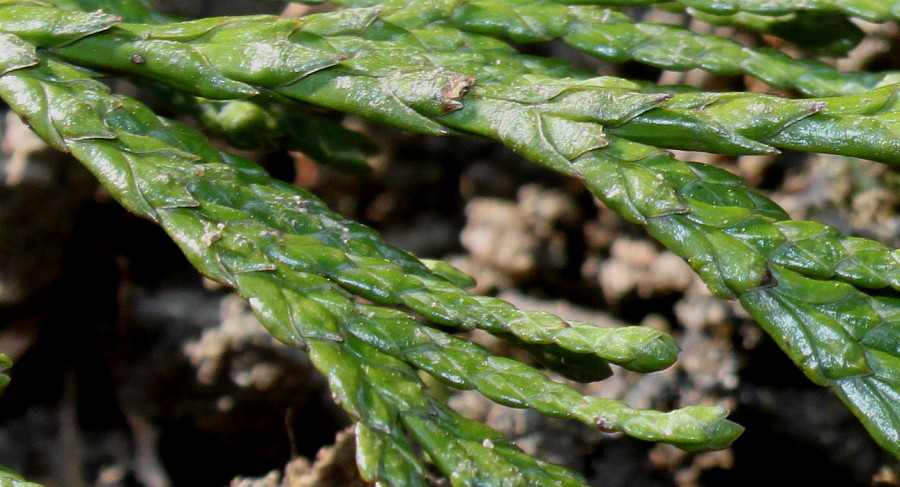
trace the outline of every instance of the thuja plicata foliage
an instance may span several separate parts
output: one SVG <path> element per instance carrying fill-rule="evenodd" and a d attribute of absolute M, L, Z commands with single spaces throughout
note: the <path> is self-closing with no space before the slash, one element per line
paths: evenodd
<path fill-rule="evenodd" d="M 738 177 L 709 165 L 675 159 L 665 148 L 739 155 L 803 151 L 845 155 L 893 165 L 900 163 L 900 72 L 840 72 L 831 65 L 672 26 L 635 22 L 630 7 L 667 8 L 708 22 L 775 35 L 830 55 L 843 55 L 864 37 L 853 19 L 881 22 L 900 20 L 900 2 L 886 0 L 680 1 L 658 5 L 652 0 L 334 0 L 335 10 L 295 19 L 261 16 L 177 20 L 152 10 L 140 0 L 0 0 L 0 97 L 44 140 L 81 161 L 125 208 L 163 227 L 201 274 L 233 288 L 246 299 L 269 332 L 283 343 L 306 350 L 355 424 L 358 468 L 365 479 L 387 486 L 426 486 L 426 473 L 436 467 L 454 486 L 585 486 L 580 475 L 526 455 L 496 431 L 464 417 L 427 393 L 420 371 L 456 389 L 475 390 L 494 401 L 689 450 L 726 449 L 743 432 L 720 407 L 692 406 L 668 412 L 634 409 L 620 401 L 590 397 L 528 365 L 496 355 L 452 332 L 480 328 L 533 353 L 547 369 L 577 381 L 598 381 L 611 374 L 609 363 L 642 373 L 671 366 L 679 349 L 662 331 L 640 327 L 605 328 L 517 308 L 497 298 L 469 294 L 472 279 L 444 262 L 422 260 L 385 244 L 373 230 L 335 214 L 311 193 L 272 178 L 256 164 L 213 146 L 201 132 L 161 116 L 134 99 L 111 92 L 98 76 L 127 76 L 237 147 L 288 147 L 342 169 L 364 170 L 369 143 L 319 113 L 325 108 L 422 134 L 491 138 L 533 162 L 580 180 L 600 202 L 647 231 L 690 264 L 716 296 L 737 300 L 812 382 L 832 388 L 884 449 L 900 456 L 900 251 L 813 221 L 796 221 Z M 748 92 L 722 93 L 593 75 L 552 59 L 521 54 L 522 45 L 553 40 L 609 62 L 635 61 L 670 70 L 702 69 L 718 75 L 749 75 L 795 98 Z M 0 471 L 0 486 L 32 486 L 11 472 Z"/>

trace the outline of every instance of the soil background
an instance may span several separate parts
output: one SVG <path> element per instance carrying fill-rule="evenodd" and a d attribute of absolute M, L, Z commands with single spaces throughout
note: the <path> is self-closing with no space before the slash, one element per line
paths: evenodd
<path fill-rule="evenodd" d="M 355 471 L 349 422 L 304 354 L 271 339 L 240 298 L 200 277 L 160 229 L 123 211 L 75 161 L 48 148 L 3 107 L 0 130 L 0 351 L 14 358 L 13 381 L 0 400 L 0 463 L 47 487 L 258 487 L 363 486 Z M 596 431 L 584 425 L 496 405 L 474 393 L 444 390 L 452 407 L 506 433 L 526 452 L 579 471 L 596 487 L 666 487 L 767 485 L 900 486 L 900 465 L 869 438 L 860 424 L 832 393 L 811 384 L 736 303 L 714 299 L 686 264 L 631 224 L 599 205 L 578 182 L 537 167 L 495 144 L 471 139 L 428 137 L 405 133 L 347 118 L 342 121 L 377 144 L 372 176 L 352 176 L 318 165 L 301 152 L 241 153 L 265 166 L 277 177 L 311 189 L 339 213 L 377 228 L 388 242 L 423 257 L 445 259 L 477 278 L 476 293 L 497 295 L 521 307 L 547 310 L 569 319 L 592 321 L 602 326 L 645 325 L 671 332 L 683 350 L 675 367 L 645 376 L 620 371 L 605 381 L 577 386 L 588 394 L 624 400 L 632 406 L 666 410 L 694 404 L 721 405 L 733 410 L 731 418 L 748 429 L 729 450 L 695 454 Z M 883 165 L 839 157 L 798 154 L 758 157 L 728 157 L 697 153 L 677 153 L 682 157 L 722 167 L 746 178 L 799 219 L 811 219 L 897 247 L 900 242 L 900 177 Z M 714 77 L 701 72 L 664 72 L 636 64 L 605 65 L 556 44 L 525 47 L 529 53 L 559 57 L 598 73 L 720 90 L 773 91 L 757 81 L 740 77 Z M 838 65 L 844 69 L 898 69 L 897 24 L 863 24 L 867 39 Z M 159 3 L 164 10 L 189 17 L 283 11 L 283 2 L 192 1 Z M 634 10 L 647 21 L 677 23 L 705 32 L 729 36 L 747 45 L 780 44 L 779 40 L 713 27 L 670 15 Z M 471 338 L 499 353 L 532 363 L 531 357 L 486 334 L 474 333 Z M 132 86 L 113 81 L 114 88 L 134 94 Z"/>

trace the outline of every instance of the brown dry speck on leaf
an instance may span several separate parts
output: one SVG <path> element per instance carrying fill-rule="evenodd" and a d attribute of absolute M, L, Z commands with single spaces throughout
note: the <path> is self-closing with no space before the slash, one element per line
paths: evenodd
<path fill-rule="evenodd" d="M 447 87 L 445 87 L 441 94 L 441 104 L 444 113 L 449 113 L 461 109 L 464 104 L 462 100 L 465 96 L 475 84 L 475 78 L 470 76 L 453 73 L 449 77 L 449 82 Z"/>

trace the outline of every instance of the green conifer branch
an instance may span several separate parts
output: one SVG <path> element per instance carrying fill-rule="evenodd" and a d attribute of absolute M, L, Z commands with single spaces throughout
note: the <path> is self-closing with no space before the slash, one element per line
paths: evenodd
<path fill-rule="evenodd" d="M 301 151 L 321 164 L 330 166 L 342 171 L 357 173 L 367 173 L 371 171 L 366 159 L 375 152 L 375 145 L 361 134 L 347 129 L 334 120 L 321 115 L 304 106 L 284 100 L 288 106 L 272 103 L 261 103 L 251 100 L 213 101 L 192 96 L 160 84 L 139 80 L 160 101 L 178 113 L 189 115 L 198 120 L 205 129 L 220 136 L 233 147 L 246 150 L 270 151 L 278 148 Z M 179 19 L 153 11 L 144 0 L 115 1 L 111 0 L 49 0 L 53 5 L 77 11 L 101 11 L 131 22 L 156 23 L 173 22 Z"/>
<path fill-rule="evenodd" d="M 423 470 L 401 432 L 406 431 L 425 445 L 442 445 L 446 451 L 431 452 L 448 477 L 475 475 L 454 485 L 474 485 L 483 480 L 497 484 L 513 471 L 518 485 L 580 485 L 577 476 L 530 459 L 488 429 L 471 423 L 428 398 L 409 362 L 450 383 L 474 388 L 499 401 L 520 407 L 532 407 L 548 415 L 573 417 L 608 431 L 620 430 L 643 438 L 670 442 L 686 448 L 724 448 L 742 429 L 724 419 L 721 408 L 690 407 L 669 413 L 633 410 L 618 402 L 587 398 L 523 365 L 492 357 L 479 347 L 420 326 L 403 313 L 359 305 L 332 280 L 349 261 L 341 248 L 381 257 L 411 272 L 428 273 L 413 257 L 385 246 L 360 225 L 340 221 L 312 196 L 295 187 L 272 180 L 258 167 L 237 157 L 218 152 L 195 131 L 158 117 L 133 100 L 109 94 L 105 87 L 66 65 L 41 58 L 32 47 L 11 34 L 0 35 L 0 96 L 31 123 L 37 132 L 86 164 L 127 208 L 162 225 L 203 273 L 239 290 L 274 336 L 292 345 L 307 347 L 315 364 L 325 373 L 339 401 L 359 423 L 361 469 L 369 478 L 393 485 L 415 485 Z M 391 282 L 390 272 L 376 274 Z M 472 462 L 484 468 L 471 471 Z M 364 265 L 374 265 L 372 256 Z"/>
<path fill-rule="evenodd" d="M 599 119 L 591 120 L 611 125 L 610 132 L 635 140 L 671 148 L 740 154 L 773 152 L 777 149 L 826 152 L 896 163 L 900 144 L 900 125 L 897 114 L 897 72 L 878 76 L 871 73 L 839 73 L 828 65 L 797 61 L 794 69 L 785 68 L 774 58 L 759 65 L 772 72 L 767 78 L 780 75 L 788 84 L 805 79 L 818 88 L 807 90 L 825 96 L 869 90 L 881 84 L 893 83 L 882 89 L 852 97 L 797 101 L 745 93 L 729 95 L 706 93 L 685 93 L 677 95 L 657 108 L 623 122 Z M 414 17 L 403 0 L 382 3 L 378 18 L 357 33 L 365 37 L 406 41 L 423 36 L 440 19 L 449 16 L 451 25 L 485 34 L 510 38 L 522 42 L 580 35 L 578 30 L 613 25 L 633 26 L 628 16 L 616 12 L 559 5 L 549 0 L 480 0 L 462 3 L 433 1 L 418 10 Z M 708 35 L 709 44 L 692 44 L 681 54 L 673 56 L 671 50 L 684 48 L 685 43 L 651 32 L 637 36 L 632 31 L 615 31 L 614 42 L 652 42 L 654 46 L 641 51 L 669 62 L 679 58 L 695 64 L 706 56 L 718 58 L 723 63 L 735 63 L 747 57 L 731 48 L 746 50 L 728 40 Z M 545 90 L 544 100 L 533 96 L 518 99 L 530 103 L 549 103 L 556 94 Z M 512 78 L 492 81 L 516 85 L 520 91 L 524 80 L 519 73 Z M 694 33 L 670 26 L 654 25 L 652 29 L 678 31 L 693 39 Z M 864 151 L 857 142 L 867 137 L 871 136 Z M 465 68 L 441 63 L 443 67 L 465 72 Z M 773 50 L 774 56 L 788 60 L 785 55 Z M 485 73 L 478 73 L 480 82 L 484 81 Z M 533 83 L 539 85 L 548 81 L 539 80 Z M 511 86 L 504 92 L 515 93 Z M 835 89 L 823 88 L 827 83 Z M 710 69 L 712 62 L 702 68 Z"/>
<path fill-rule="evenodd" d="M 572 46 L 601 59 L 616 62 L 635 60 L 660 68 L 679 71 L 702 69 L 721 75 L 748 74 L 777 88 L 796 89 L 809 96 L 836 96 L 857 94 L 900 81 L 900 72 L 840 72 L 823 62 L 795 59 L 773 49 L 745 47 L 731 40 L 711 35 L 701 35 L 678 26 L 633 22 L 629 16 L 617 11 L 583 4 L 599 3 L 562 0 L 470 0 L 464 2 L 435 0 L 411 4 L 409 0 L 339 0 L 332 2 L 346 7 L 365 7 L 377 4 L 382 10 L 380 20 L 391 28 L 411 30 L 424 30 L 431 24 L 445 22 L 460 29 L 521 42 L 533 42 L 560 39 Z M 382 26 L 376 25 L 375 30 L 380 31 Z"/>
<path fill-rule="evenodd" d="M 857 94 L 900 81 L 898 72 L 875 73 L 861 72 L 841 73 L 823 62 L 793 59 L 776 50 L 747 48 L 722 37 L 700 35 L 676 26 L 657 24 L 635 23 L 626 15 L 612 10 L 580 5 L 650 4 L 655 2 L 643 0 L 626 0 L 606 2 L 567 0 L 470 0 L 465 2 L 431 1 L 407 5 L 408 0 L 336 0 L 332 3 L 348 7 L 380 6 L 385 22 L 411 30 L 421 30 L 434 23 L 446 21 L 464 30 L 511 38 L 519 42 L 532 42 L 560 38 L 577 48 L 603 59 L 618 62 L 633 59 L 665 69 L 686 70 L 698 68 L 725 75 L 744 73 L 758 78 L 777 88 L 793 88 L 811 96 L 836 96 Z M 858 28 L 837 18 L 826 16 L 836 8 L 847 8 L 853 16 L 868 9 L 868 15 L 856 15 L 873 21 L 873 9 L 900 16 L 900 1 L 890 5 L 879 0 L 862 1 L 858 4 L 825 0 L 800 6 L 793 0 L 777 3 L 760 0 L 756 9 L 753 2 L 714 2 L 689 0 L 682 3 L 697 17 L 712 23 L 748 26 L 759 32 L 783 35 L 797 41 L 811 36 L 820 47 L 823 35 L 834 36 L 827 53 L 839 54 L 856 44 L 861 33 Z M 58 4 L 87 10 L 100 9 L 120 16 L 127 22 L 161 21 L 166 18 L 149 10 L 143 2 L 132 0 L 123 6 L 104 0 L 53 0 Z M 782 16 L 778 21 L 766 20 L 765 14 Z M 827 32 L 823 32 L 823 19 L 827 20 Z"/>
<path fill-rule="evenodd" d="M 593 152 L 573 162 L 578 172 L 593 193 L 620 214 L 646 225 L 651 234 L 691 264 L 715 294 L 735 297 L 813 382 L 834 387 L 883 447 L 897 454 L 900 437 L 900 383 L 896 374 L 900 359 L 900 299 L 865 290 L 863 279 L 845 278 L 832 269 L 830 279 L 806 266 L 812 259 L 805 258 L 790 263 L 791 270 L 779 264 L 800 247 L 816 247 L 817 266 L 825 263 L 829 247 L 838 247 L 832 238 L 838 238 L 842 247 L 873 248 L 873 261 L 883 265 L 887 276 L 897 276 L 899 253 L 876 243 L 836 237 L 837 231 L 826 226 L 807 222 L 789 222 L 771 202 L 750 192 L 744 183 L 726 172 L 696 164 L 684 163 L 663 152 L 629 142 L 615 141 L 607 148 Z M 897 286 L 895 278 L 876 280 L 879 285 Z M 849 267 L 868 267 L 849 262 Z M 863 250 L 860 259 L 869 259 Z M 818 242 L 805 241 L 807 235 Z"/>
<path fill-rule="evenodd" d="M 566 0 L 566 3 L 617 6 L 648 6 L 660 3 L 673 1 L 686 7 L 717 15 L 731 15 L 743 12 L 761 15 L 778 16 L 804 11 L 827 12 L 837 12 L 874 22 L 881 22 L 900 19 L 900 2 L 892 0 L 707 0 Z"/>
<path fill-rule="evenodd" d="M 536 83 L 511 85 L 508 70 L 482 72 L 485 82 L 443 68 L 450 56 L 361 39 L 351 35 L 370 27 L 379 8 L 310 18 L 303 25 L 263 17 L 241 20 L 218 19 L 170 26 L 154 35 L 151 26 L 123 26 L 90 36 L 55 52 L 68 55 L 89 40 L 97 43 L 72 59 L 88 61 L 92 50 L 115 47 L 103 37 L 113 37 L 129 47 L 116 54 L 121 58 L 138 47 L 175 48 L 174 60 L 181 56 L 205 60 L 190 76 L 209 74 L 211 79 L 195 79 L 195 92 L 239 96 L 272 90 L 281 95 L 349 111 L 424 133 L 449 133 L 448 128 L 497 139 L 534 161 L 580 178 L 605 203 L 630 220 L 647 225 L 657 238 L 691 263 L 717 295 L 738 298 L 814 382 L 834 385 L 887 449 L 895 449 L 900 415 L 892 398 L 900 387 L 891 370 L 900 352 L 891 342 L 869 338 L 896 332 L 898 299 L 865 292 L 864 287 L 896 286 L 897 252 L 867 241 L 842 238 L 826 227 L 816 235 L 804 235 L 773 202 L 751 192 L 745 183 L 719 170 L 682 162 L 652 148 L 603 133 L 597 123 L 611 124 L 614 135 L 632 121 L 666 109 L 696 110 L 695 100 L 706 94 L 648 95 L 625 88 L 627 81 L 612 79 L 553 81 L 547 76 L 532 75 Z M 290 45 L 307 49 L 296 57 L 254 73 L 223 62 L 230 50 L 217 47 L 240 39 L 242 47 L 276 32 Z M 868 95 L 804 103 L 827 106 L 826 117 L 805 116 L 776 109 L 775 118 L 827 123 L 847 114 L 893 112 L 896 88 L 888 87 Z M 393 303 L 397 293 L 370 275 L 360 282 L 333 274 L 329 277 L 354 290 Z M 816 264 L 790 258 L 790 253 L 804 247 L 817 249 L 809 252 Z M 864 267 L 872 265 L 886 269 L 883 279 L 865 277 Z M 477 52 L 469 53 L 456 67 L 472 68 L 480 61 Z M 836 238 L 846 252 L 829 260 L 823 248 L 833 247 Z M 142 70 L 115 61 L 109 66 L 138 74 Z M 727 107 L 733 95 L 710 95 Z M 429 316 L 439 322 L 449 318 L 438 309 Z M 186 41 L 204 39 L 195 50 L 184 47 Z M 421 309 L 433 310 L 434 303 L 420 300 Z M 874 136 L 869 145 L 883 143 L 883 134 Z M 435 42 L 423 35 L 420 42 Z M 821 281 L 827 273 L 833 280 Z"/>
<path fill-rule="evenodd" d="M 526 456 L 494 431 L 463 418 L 429 396 L 414 370 L 423 370 L 452 387 L 477 390 L 497 402 L 579 420 L 595 427 L 690 449 L 724 448 L 742 431 L 717 408 L 690 407 L 667 413 L 634 410 L 619 402 L 587 397 L 518 362 L 496 357 L 477 345 L 416 323 L 407 313 L 378 305 L 402 305 L 444 326 L 485 329 L 532 351 L 554 369 L 584 381 L 607 376 L 607 361 L 645 372 L 669 366 L 677 349 L 669 336 L 642 328 L 603 329 L 537 312 L 523 312 L 499 300 L 465 293 L 469 278 L 441 262 L 427 264 L 385 245 L 372 230 L 337 217 L 307 192 L 273 180 L 255 165 L 215 149 L 194 130 L 161 118 L 133 100 L 110 94 L 87 73 L 56 61 L 47 51 L 80 65 L 153 79 L 196 96 L 227 99 L 241 116 L 266 104 L 252 121 L 271 127 L 274 103 L 296 100 L 340 110 L 422 133 L 480 135 L 500 141 L 531 160 L 576 177 L 613 210 L 640 225 L 692 265 L 715 294 L 739 301 L 813 382 L 832 387 L 884 448 L 900 456 L 900 251 L 811 222 L 792 222 L 780 208 L 729 173 L 699 164 L 682 162 L 648 144 L 732 153 L 766 152 L 776 148 L 843 153 L 898 163 L 898 84 L 847 97 L 796 101 L 752 94 L 656 93 L 623 79 L 585 77 L 563 65 L 519 55 L 502 41 L 460 31 L 462 8 L 446 12 L 447 1 L 433 0 L 403 12 L 384 7 L 352 9 L 295 21 L 263 17 L 214 19 L 169 25 L 121 24 L 112 15 L 56 9 L 40 1 L 0 0 L 0 96 L 47 141 L 79 158 L 127 208 L 162 225 L 201 272 L 235 288 L 248 301 L 269 331 L 283 342 L 306 349 L 357 426 L 358 463 L 365 478 L 389 485 L 423 485 L 425 467 L 409 438 L 417 442 L 454 485 L 585 485 L 577 475 Z M 517 25 L 502 15 L 492 35 L 515 38 Z M 0 472 L 0 487 L 31 487 L 12 474 Z M 546 27 L 565 28 L 572 24 L 545 12 Z M 142 2 L 127 5 L 136 20 L 147 21 Z M 535 19 L 549 2 L 531 2 Z M 211 112 L 212 122 L 229 121 L 227 113 Z M 528 14 L 514 20 L 534 30 Z M 494 1 L 465 3 L 500 9 Z M 88 1 L 55 1 L 76 8 Z"/>
<path fill-rule="evenodd" d="M 555 5 L 555 15 L 548 15 L 546 11 L 554 8 L 547 5 L 556 3 L 549 0 L 473 0 L 455 11 L 450 22 L 460 28 L 489 35 L 507 37 L 520 42 L 530 42 L 558 38 L 576 48 L 601 59 L 616 62 L 634 60 L 664 69 L 679 71 L 701 69 L 720 75 L 745 74 L 759 79 L 776 88 L 795 89 L 809 96 L 836 96 L 857 94 L 900 81 L 900 72 L 840 72 L 823 62 L 794 59 L 774 49 L 745 47 L 731 40 L 712 35 L 702 35 L 678 26 L 634 22 L 625 14 L 611 10 L 586 7 Z"/>
<path fill-rule="evenodd" d="M 53 50 L 67 60 L 99 69 L 122 71 L 151 78 L 208 98 L 237 98 L 271 93 L 348 112 L 426 133 L 445 134 L 447 130 L 433 119 L 456 109 L 456 99 L 478 79 L 478 95 L 531 104 L 532 111 L 550 124 L 563 118 L 607 124 L 609 133 L 660 146 L 734 154 L 760 154 L 777 152 L 777 148 L 834 153 L 893 163 L 900 163 L 900 118 L 896 84 L 855 96 L 815 100 L 791 100 L 759 94 L 686 93 L 671 95 L 629 93 L 635 84 L 616 79 L 556 81 L 536 74 L 532 80 L 521 76 L 522 67 L 488 67 L 487 60 L 499 50 L 444 53 L 392 42 L 366 40 L 346 35 L 327 37 L 316 33 L 337 28 L 356 30 L 371 23 L 378 12 L 367 9 L 348 21 L 348 16 L 322 16 L 302 22 L 265 17 L 234 19 L 216 19 L 167 25 L 123 24 Z M 43 46 L 40 29 L 33 33 L 12 25 L 29 2 L 11 1 L 0 13 L 11 31 Z M 428 99 L 435 85 L 447 89 L 442 99 Z M 234 66 L 238 55 L 256 61 L 252 66 Z M 376 105 L 353 102 L 375 96 L 382 101 Z M 34 6 L 27 14 L 37 18 L 35 11 L 57 11 Z M 602 100 L 619 109 L 598 109 Z M 173 63 L 183 68 L 173 75 L 170 68 Z M 593 143 L 603 144 L 599 133 Z M 360 98 L 346 97 L 348 90 Z"/>
<path fill-rule="evenodd" d="M 875 22 L 881 22 L 900 19 L 900 3 L 896 0 L 546 0 L 547 3 L 557 3 L 565 5 L 584 5 L 610 7 L 645 7 L 652 6 L 667 7 L 672 4 L 714 15 L 724 16 L 748 13 L 763 16 L 782 16 L 805 12 L 824 13 L 838 13 Z M 347 8 L 367 7 L 384 3 L 386 0 L 301 0 L 295 3 L 318 4 L 327 2 Z"/>
<path fill-rule="evenodd" d="M 677 348 L 671 339 L 657 331 L 642 328 L 626 329 L 601 329 L 587 323 L 567 323 L 549 314 L 519 311 L 494 298 L 474 297 L 429 270 L 413 258 L 382 243 L 374 232 L 360 225 L 341 220 L 315 200 L 296 202 L 284 195 L 268 194 L 258 188 L 254 191 L 238 185 L 231 189 L 231 197 L 224 199 L 222 190 L 204 188 L 203 182 L 196 182 L 200 190 L 210 191 L 204 197 L 221 205 L 236 205 L 241 197 L 251 201 L 263 197 L 271 198 L 270 205 L 293 203 L 296 208 L 274 220 L 267 214 L 269 205 L 258 205 L 254 217 L 272 220 L 273 229 L 254 229 L 265 239 L 271 231 L 298 233 L 314 236 L 319 239 L 302 238 L 289 244 L 258 242 L 257 246 L 267 248 L 266 253 L 256 252 L 257 266 L 268 268 L 278 263 L 323 274 L 351 291 L 384 304 L 404 304 L 442 324 L 467 328 L 479 326 L 493 332 L 514 335 L 528 343 L 558 346 L 560 352 L 589 353 L 644 372 L 666 367 L 674 361 Z M 158 205 L 196 204 L 197 198 L 172 184 L 161 197 Z M 128 208 L 145 215 L 152 215 L 150 203 L 132 198 Z M 59 131 L 49 120 L 31 118 L 31 124 L 51 134 Z M 171 181 L 171 175 L 152 172 L 141 175 L 142 179 Z M 222 281 L 234 285 L 224 269 L 215 274 Z M 214 227 L 206 238 L 217 242 L 221 235 Z M 128 188 L 146 196 L 148 189 Z M 61 142 L 62 135 L 52 136 Z M 119 190 L 123 198 L 127 192 Z M 182 176 L 188 179 L 193 173 Z"/>

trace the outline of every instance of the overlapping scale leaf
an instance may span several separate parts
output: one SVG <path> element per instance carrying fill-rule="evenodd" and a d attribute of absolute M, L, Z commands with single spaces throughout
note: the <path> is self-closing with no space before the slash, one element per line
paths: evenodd
<path fill-rule="evenodd" d="M 875 289 L 889 287 L 900 292 L 900 250 L 892 249 L 882 244 L 866 239 L 842 236 L 838 230 L 828 226 L 812 222 L 781 222 L 776 226 L 789 240 L 779 247 L 770 257 L 772 261 L 796 272 L 803 273 L 813 278 L 828 279 L 838 279 L 860 287 Z"/>
<path fill-rule="evenodd" d="M 900 160 L 900 111 L 898 107 L 900 83 L 850 97 L 798 100 L 738 94 L 726 95 L 703 93 L 686 93 L 677 95 L 658 108 L 642 114 L 622 125 L 610 128 L 609 132 L 636 141 L 658 146 L 723 153 L 771 152 L 773 148 L 840 154 L 898 164 Z"/>
<path fill-rule="evenodd" d="M 853 411 L 861 420 L 869 431 L 879 430 L 884 431 L 884 439 L 881 445 L 895 445 L 900 443 L 900 429 L 895 428 L 900 422 L 900 395 L 896 386 L 898 379 L 895 374 L 889 378 L 884 378 L 881 374 L 871 376 L 854 378 L 841 381 L 835 384 L 834 390 L 837 394 Z M 877 369 L 881 371 L 896 370 L 900 365 L 894 361 Z"/>

